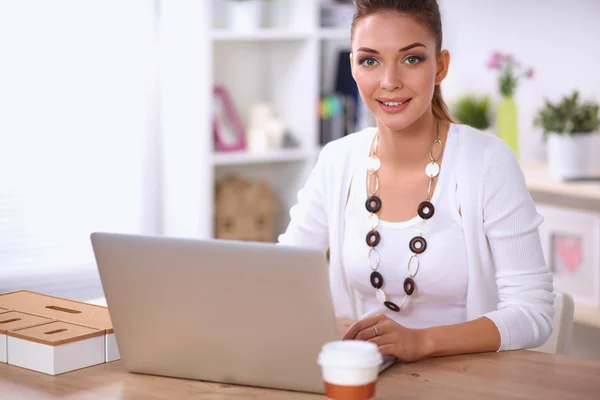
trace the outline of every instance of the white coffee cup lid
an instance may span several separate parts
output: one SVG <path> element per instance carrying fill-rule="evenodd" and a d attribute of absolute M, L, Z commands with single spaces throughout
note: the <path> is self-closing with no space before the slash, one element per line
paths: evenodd
<path fill-rule="evenodd" d="M 344 340 L 326 343 L 322 348 L 317 361 L 319 365 L 330 367 L 357 368 L 371 368 L 380 366 L 383 361 L 382 356 L 377 347 L 374 343 L 357 340 Z"/>

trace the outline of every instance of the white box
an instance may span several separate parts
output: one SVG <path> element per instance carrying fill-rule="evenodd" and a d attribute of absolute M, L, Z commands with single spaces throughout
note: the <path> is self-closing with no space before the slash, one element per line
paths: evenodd
<path fill-rule="evenodd" d="M 537 205 L 538 212 L 545 218 L 539 229 L 545 258 L 553 275 L 555 291 L 572 294 L 575 303 L 593 307 L 600 307 L 600 214 L 591 212 L 546 205 Z"/>
<path fill-rule="evenodd" d="M 5 363 L 7 362 L 7 333 L 12 330 L 17 329 L 24 328 L 50 322 L 53 320 L 43 317 L 20 312 L 4 310 L 0 312 L 0 362 Z"/>
<path fill-rule="evenodd" d="M 106 331 L 105 340 L 106 341 L 105 346 L 106 350 L 105 359 L 106 362 L 110 362 L 115 361 L 120 359 L 120 355 L 115 336 L 114 331 L 110 329 Z"/>
<path fill-rule="evenodd" d="M 57 320 L 101 330 L 105 333 L 105 362 L 115 361 L 121 358 L 117 347 L 108 308 L 104 306 L 71 300 L 24 290 L 21 290 L 0 295 L 0 307 L 9 308 L 41 315 Z"/>
<path fill-rule="evenodd" d="M 112 329 L 112 324 L 110 320 L 110 316 L 107 308 L 82 302 L 71 300 L 24 290 L 21 290 L 0 295 L 0 307 L 39 315 L 58 320 L 91 327 L 102 330 Z"/>
<path fill-rule="evenodd" d="M 5 363 L 6 363 L 6 336 L 4 333 L 0 333 L 0 362 Z M 0 309 L 0 314 L 7 312 L 9 310 L 1 308 Z M 0 327 L 3 320 L 2 321 L 2 316 L 0 315 Z"/>
<path fill-rule="evenodd" d="M 9 364 L 51 375 L 55 375 L 104 363 L 105 359 L 105 331 L 59 321 L 55 321 L 45 324 L 17 330 L 12 330 L 7 333 L 7 358 Z"/>
<path fill-rule="evenodd" d="M 106 330 L 106 362 L 110 362 L 115 361 L 120 359 L 120 354 L 118 349 L 116 340 L 114 332 L 112 328 Z M 86 303 L 104 307 L 108 307 L 107 306 L 106 298 L 102 297 L 87 301 Z"/>

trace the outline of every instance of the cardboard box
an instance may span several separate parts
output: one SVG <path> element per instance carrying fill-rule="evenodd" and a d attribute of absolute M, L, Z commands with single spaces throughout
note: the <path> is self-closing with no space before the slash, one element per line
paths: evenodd
<path fill-rule="evenodd" d="M 8 364 L 52 375 L 56 375 L 75 370 L 84 368 L 105 362 L 105 331 L 60 321 L 54 321 L 49 323 L 21 329 L 12 330 L 7 333 L 7 346 Z"/>
<path fill-rule="evenodd" d="M 44 316 L 61 321 L 93 328 L 103 331 L 105 334 L 105 361 L 110 362 L 120 359 L 120 355 L 118 350 L 109 312 L 107 307 L 71 300 L 24 290 L 21 290 L 0 295 L 0 307 L 17 310 Z"/>
<path fill-rule="evenodd" d="M 15 329 L 19 329 L 51 322 L 52 319 L 20 312 L 3 310 L 5 311 L 0 311 L 0 362 L 5 363 L 7 362 L 7 333 Z"/>

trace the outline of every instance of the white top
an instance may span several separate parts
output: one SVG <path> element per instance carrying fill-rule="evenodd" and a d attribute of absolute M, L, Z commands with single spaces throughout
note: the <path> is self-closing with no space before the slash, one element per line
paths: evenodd
<path fill-rule="evenodd" d="M 493 321 L 501 333 L 501 350 L 539 347 L 548 339 L 552 329 L 554 294 L 551 274 L 544 260 L 538 229 L 543 220 L 537 211 L 514 153 L 502 140 L 464 125 L 452 125 L 449 135 L 456 135 L 457 151 L 450 186 L 455 186 L 461 207 L 467 257 L 468 281 L 466 311 L 468 321 L 483 316 Z M 345 203 L 351 179 L 356 172 L 365 169 L 365 155 L 377 129 L 368 128 L 327 144 L 321 152 L 317 163 L 304 187 L 298 194 L 298 203 L 290 209 L 291 221 L 285 233 L 278 238 L 281 244 L 317 248 L 325 251 L 330 247 L 330 280 L 331 292 L 337 316 L 357 319 L 357 310 L 342 261 L 345 226 Z"/>
<path fill-rule="evenodd" d="M 360 318 L 383 313 L 406 327 L 419 328 L 452 324 L 466 321 L 467 263 L 465 240 L 459 208 L 456 197 L 456 188 L 449 187 L 456 149 L 456 134 L 448 136 L 437 184 L 430 200 L 435 207 L 434 217 L 425 221 L 414 212 L 415 217 L 405 222 L 391 222 L 380 220 L 378 230 L 382 238 L 376 247 L 380 256 L 380 263 L 377 271 L 382 274 L 384 281 L 383 290 L 387 299 L 400 306 L 404 298 L 404 280 L 409 277 L 408 262 L 414 254 L 409 248 L 410 239 L 420 234 L 419 225 L 424 222 L 428 227 L 428 232 L 422 236 L 427 240 L 427 248 L 419 257 L 419 268 L 415 280 L 415 291 L 406 301 L 400 312 L 391 311 L 375 297 L 376 290 L 370 283 L 371 269 L 368 262 L 369 247 L 366 242 L 366 236 L 371 227 L 365 205 L 367 197 L 366 186 L 367 168 L 354 174 L 345 213 L 345 236 L 342 261 L 350 284 L 357 294 Z M 423 167 L 424 185 L 429 181 Z M 413 273 L 417 264 L 413 258 L 412 265 Z M 377 258 L 371 254 L 372 264 Z"/>

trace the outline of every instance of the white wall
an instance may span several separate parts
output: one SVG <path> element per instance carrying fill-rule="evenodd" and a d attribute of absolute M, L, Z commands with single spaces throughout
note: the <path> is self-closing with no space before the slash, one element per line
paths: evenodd
<path fill-rule="evenodd" d="M 444 95 L 449 102 L 465 91 L 497 94 L 497 74 L 486 69 L 486 62 L 493 49 L 512 53 L 526 65 L 535 68 L 534 80 L 523 81 L 519 87 L 516 98 L 519 105 L 521 157 L 523 161 L 542 160 L 545 156 L 540 132 L 532 127 L 533 118 L 545 97 L 555 100 L 574 89 L 579 89 L 583 97 L 600 99 L 600 0 L 439 0 L 444 26 L 444 47 L 451 51 L 452 59 L 450 73 L 443 85 Z"/>
<path fill-rule="evenodd" d="M 145 0 L 78 1 L 0 0 L 0 292 L 22 289 L 34 290 L 56 295 L 81 299 L 97 297 L 102 292 L 89 237 L 91 232 L 104 231 L 152 234 L 160 228 L 159 179 L 156 115 L 156 79 L 154 35 L 155 3 Z"/>

